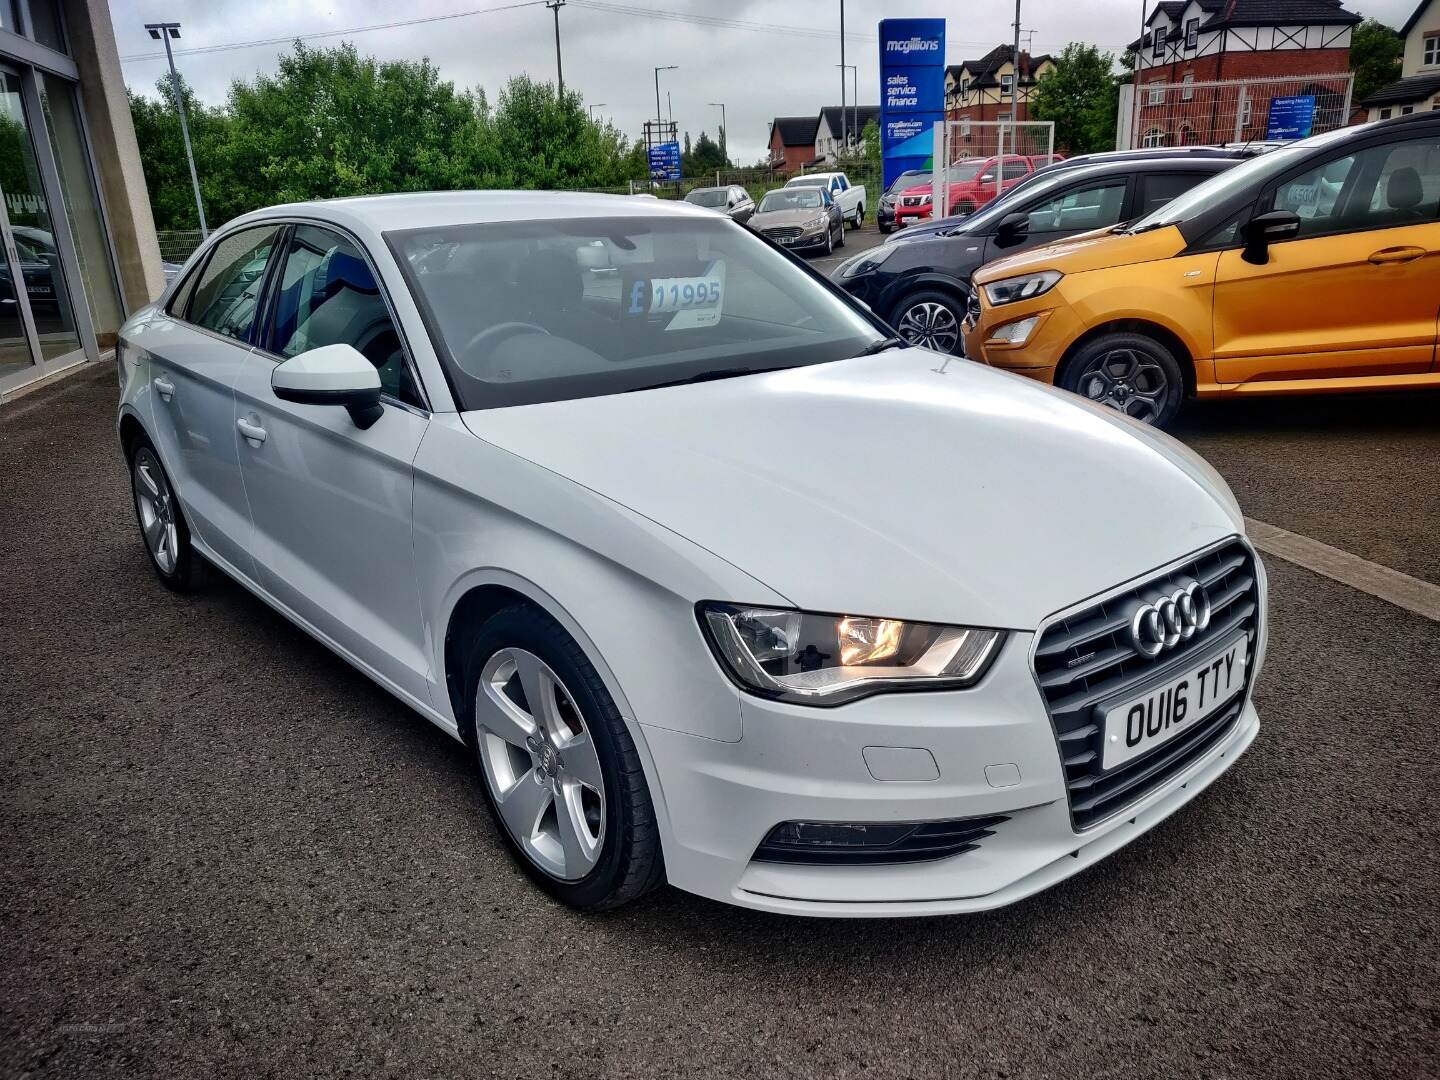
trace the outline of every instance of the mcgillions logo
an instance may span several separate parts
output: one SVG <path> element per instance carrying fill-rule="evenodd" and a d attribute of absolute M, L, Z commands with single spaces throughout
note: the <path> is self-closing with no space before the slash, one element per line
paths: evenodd
<path fill-rule="evenodd" d="M 897 52 L 907 55 L 913 52 L 929 52 L 938 51 L 940 46 L 938 40 L 931 38 L 923 38 L 916 35 L 904 40 L 894 39 L 886 42 L 886 52 Z"/>

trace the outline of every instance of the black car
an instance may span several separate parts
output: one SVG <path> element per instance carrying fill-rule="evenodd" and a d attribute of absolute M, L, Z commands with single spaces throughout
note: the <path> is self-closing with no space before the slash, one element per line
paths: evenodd
<path fill-rule="evenodd" d="M 931 182 L 932 174 L 926 170 L 907 170 L 899 175 L 889 186 L 881 197 L 876 214 L 877 227 L 881 234 L 887 234 L 894 230 L 896 221 L 895 204 L 900 192 L 910 187 Z"/>
<path fill-rule="evenodd" d="M 1035 184 L 1046 182 L 1057 173 L 1100 164 L 1126 164 L 1144 160 L 1164 160 L 1175 165 L 1199 159 L 1220 159 L 1238 162 L 1265 152 L 1255 147 L 1230 148 L 1211 146 L 1188 146 L 1184 147 L 1162 147 L 1100 152 L 1057 160 L 1029 174 L 999 196 L 987 209 L 1000 201 L 1028 195 Z M 912 225 L 899 234 L 900 238 L 907 241 L 950 232 L 967 222 L 971 215 L 953 215 Z"/>
<path fill-rule="evenodd" d="M 1026 192 L 1007 196 L 956 222 L 950 229 L 919 239 L 887 242 L 844 263 L 835 274 L 835 280 L 893 326 L 906 341 L 958 355 L 962 352 L 961 326 L 969 296 L 971 275 L 983 265 L 1002 256 L 1141 217 L 1212 176 L 1237 164 L 1240 157 L 1197 157 L 1178 160 L 1167 158 L 1118 161 L 1056 171 L 1049 180 L 1028 185 Z"/>

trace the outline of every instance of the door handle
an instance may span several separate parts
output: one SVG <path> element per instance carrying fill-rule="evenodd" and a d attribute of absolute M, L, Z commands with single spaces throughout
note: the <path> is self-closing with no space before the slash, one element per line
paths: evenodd
<path fill-rule="evenodd" d="M 237 428 L 246 439 L 257 445 L 264 442 L 267 436 L 267 432 L 265 428 L 242 417 L 236 421 Z"/>
<path fill-rule="evenodd" d="M 1402 246 L 1382 249 L 1371 254 L 1368 261 L 1373 264 L 1378 265 L 1390 263 L 1402 263 L 1412 261 L 1427 254 L 1426 249 L 1414 246 Z"/>
<path fill-rule="evenodd" d="M 169 402 L 175 393 L 175 384 L 162 375 L 153 379 L 153 386 L 164 402 Z"/>

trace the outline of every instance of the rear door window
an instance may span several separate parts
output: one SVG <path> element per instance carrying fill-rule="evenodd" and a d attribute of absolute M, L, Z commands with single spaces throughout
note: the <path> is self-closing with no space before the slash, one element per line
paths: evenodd
<path fill-rule="evenodd" d="M 188 322 L 242 342 L 249 342 L 270 256 L 282 227 L 273 225 L 240 230 L 218 242 L 199 276 L 187 309 Z"/>

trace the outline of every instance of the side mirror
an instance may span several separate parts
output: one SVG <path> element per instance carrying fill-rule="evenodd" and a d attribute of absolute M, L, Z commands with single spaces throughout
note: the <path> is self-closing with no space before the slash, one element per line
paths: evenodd
<path fill-rule="evenodd" d="M 276 398 L 296 403 L 345 407 L 356 425 L 364 430 L 371 426 L 384 414 L 380 402 L 381 388 L 378 371 L 368 359 L 351 345 L 340 343 L 309 350 L 282 362 L 272 371 L 271 386 Z"/>
<path fill-rule="evenodd" d="M 1299 235 L 1301 220 L 1297 214 L 1291 211 L 1269 211 L 1253 218 L 1242 227 L 1241 234 L 1245 242 L 1242 259 L 1253 264 L 1262 265 L 1268 263 L 1268 248 L 1271 243 L 1292 239 Z"/>
<path fill-rule="evenodd" d="M 999 222 L 996 235 L 998 240 L 1003 243 L 1013 243 L 1023 238 L 1028 234 L 1030 226 L 1029 214 L 1021 212 L 1015 212 L 1007 215 Z"/>
<path fill-rule="evenodd" d="M 982 185 L 986 185 L 994 183 L 996 174 L 987 172 L 980 177 L 979 181 Z"/>

